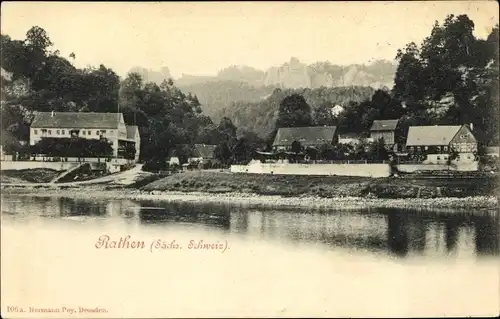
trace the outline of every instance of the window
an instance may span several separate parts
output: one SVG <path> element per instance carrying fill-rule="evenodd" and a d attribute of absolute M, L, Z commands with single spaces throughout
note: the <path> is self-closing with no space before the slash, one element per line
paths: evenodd
<path fill-rule="evenodd" d="M 91 135 L 91 131 L 89 129 L 88 133 L 89 137 Z"/>
<path fill-rule="evenodd" d="M 440 160 L 440 156 L 437 156 L 437 160 Z"/>
<path fill-rule="evenodd" d="M 471 158 L 468 154 L 467 159 L 471 159 Z"/>
<path fill-rule="evenodd" d="M 56 133 L 58 135 L 60 135 L 60 130 L 57 130 Z"/>
<path fill-rule="evenodd" d="M 441 150 L 441 146 L 437 146 L 436 149 L 439 153 Z"/>
<path fill-rule="evenodd" d="M 444 146 L 443 149 L 444 151 L 448 151 L 448 146 Z"/>
<path fill-rule="evenodd" d="M 65 135 L 65 130 L 62 130 L 62 135 Z"/>
<path fill-rule="evenodd" d="M 413 151 L 414 149 L 414 147 L 410 146 L 409 149 L 409 151 Z"/>
<path fill-rule="evenodd" d="M 428 150 L 428 146 L 425 146 L 425 150 Z"/>
<path fill-rule="evenodd" d="M 51 135 L 51 130 L 48 130 L 48 134 Z"/>
<path fill-rule="evenodd" d="M 37 135 L 38 134 L 38 130 L 34 130 L 34 135 Z"/>
<path fill-rule="evenodd" d="M 82 131 L 82 135 L 86 135 L 86 131 Z"/>
<path fill-rule="evenodd" d="M 96 130 L 96 135 L 99 135 L 99 132 L 100 131 Z"/>

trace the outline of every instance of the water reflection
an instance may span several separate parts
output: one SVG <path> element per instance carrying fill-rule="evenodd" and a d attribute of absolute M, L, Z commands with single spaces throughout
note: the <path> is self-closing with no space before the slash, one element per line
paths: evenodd
<path fill-rule="evenodd" d="M 182 203 L 171 203 L 141 202 L 142 206 L 139 212 L 139 218 L 141 223 L 146 224 L 186 223 L 193 223 L 216 227 L 225 230 L 229 230 L 230 226 L 230 210 L 228 207 L 215 205 L 202 205 L 204 206 Z"/>
<path fill-rule="evenodd" d="M 343 211 L 295 211 L 261 210 L 219 205 L 202 205 L 194 203 L 176 203 L 138 202 L 127 200 L 117 200 L 89 201 L 65 198 L 2 197 L 2 212 L 8 218 L 19 219 L 37 216 L 55 218 L 61 218 L 79 216 L 91 219 L 100 218 L 126 220 L 144 227 L 189 224 L 199 226 L 196 230 L 186 230 L 192 232 L 212 232 L 216 231 L 244 238 L 259 238 L 270 241 L 277 240 L 282 242 L 319 245 L 332 249 L 339 248 L 386 253 L 402 257 L 413 255 L 499 255 L 500 226 L 498 211 L 487 214 L 478 214 L 454 212 L 439 213 L 407 210 L 381 209 L 349 212 Z"/>

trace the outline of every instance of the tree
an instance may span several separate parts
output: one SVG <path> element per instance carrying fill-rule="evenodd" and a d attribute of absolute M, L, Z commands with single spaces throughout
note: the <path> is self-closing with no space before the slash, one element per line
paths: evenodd
<path fill-rule="evenodd" d="M 228 117 L 223 117 L 221 120 L 217 129 L 220 134 L 220 138 L 226 141 L 227 142 L 233 142 L 236 138 L 236 128 Z"/>
<path fill-rule="evenodd" d="M 302 152 L 302 146 L 300 142 L 298 141 L 293 141 L 291 145 L 291 152 L 298 154 Z"/>
<path fill-rule="evenodd" d="M 323 160 L 333 160 L 334 158 L 334 148 L 332 144 L 328 143 L 324 143 L 319 147 L 318 152 L 319 158 Z"/>
<path fill-rule="evenodd" d="M 385 142 L 383 138 L 381 138 L 369 144 L 369 149 L 367 155 L 367 159 L 374 161 L 387 160 L 389 159 L 389 155 L 385 147 Z"/>
<path fill-rule="evenodd" d="M 333 125 L 335 124 L 335 120 L 331 110 L 332 106 L 328 103 L 324 103 L 314 110 L 314 125 L 320 126 L 324 126 L 324 125 L 328 126 Z"/>
<path fill-rule="evenodd" d="M 484 132 L 488 140 L 494 139 L 498 141 L 498 66 L 498 46 L 498 27 L 494 28 L 487 40 L 477 39 L 474 35 L 474 22 L 466 15 L 448 15 L 441 25 L 436 21 L 430 34 L 423 42 L 419 49 L 415 43 L 411 43 L 402 51 L 398 51 L 397 59 L 399 63 L 392 92 L 395 97 L 406 103 L 406 115 L 426 121 L 430 120 L 434 123 L 455 125 L 473 123 L 474 127 Z"/>
<path fill-rule="evenodd" d="M 288 127 L 294 127 L 309 126 L 312 124 L 311 107 L 307 103 L 304 98 L 304 97 L 298 94 L 293 94 L 284 98 L 280 104 L 277 118 L 275 128 Z"/>
<path fill-rule="evenodd" d="M 217 146 L 214 151 L 214 155 L 217 160 L 221 161 L 223 165 L 227 165 L 232 155 L 231 151 L 228 146 L 227 142 L 223 142 L 218 145 Z"/>

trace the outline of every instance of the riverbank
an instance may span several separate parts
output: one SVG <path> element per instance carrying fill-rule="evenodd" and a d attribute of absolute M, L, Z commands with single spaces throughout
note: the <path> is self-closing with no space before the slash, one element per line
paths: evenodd
<path fill-rule="evenodd" d="M 478 174 L 470 176 L 462 176 L 458 174 L 451 176 L 424 176 L 415 174 L 398 177 L 381 178 L 334 176 L 278 175 L 193 171 L 171 175 L 149 183 L 139 188 L 145 191 L 166 191 L 197 192 L 217 194 L 222 193 L 239 193 L 269 196 L 298 197 L 303 196 L 325 198 L 353 197 L 385 199 L 434 198 L 496 196 L 498 178 L 494 175 Z"/>
<path fill-rule="evenodd" d="M 108 189 L 102 186 L 85 186 L 85 187 L 63 188 L 47 188 L 43 190 L 28 188 L 7 188 L 2 191 L 2 195 L 41 197 L 63 197 L 87 200 L 101 200 L 124 199 L 142 201 L 159 201 L 189 203 L 206 203 L 242 206 L 256 208 L 290 208 L 343 210 L 369 208 L 390 208 L 413 209 L 451 210 L 493 210 L 498 209 L 498 198 L 493 196 L 481 196 L 458 198 L 437 198 L 383 199 L 360 197 L 347 197 L 325 198 L 314 196 L 285 197 L 274 195 L 259 195 L 248 193 L 219 193 L 189 192 L 167 191 L 167 192 L 126 189 Z"/>

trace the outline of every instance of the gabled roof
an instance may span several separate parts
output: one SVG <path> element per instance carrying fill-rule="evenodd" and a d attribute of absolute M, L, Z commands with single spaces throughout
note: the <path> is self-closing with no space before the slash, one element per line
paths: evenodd
<path fill-rule="evenodd" d="M 392 131 L 396 129 L 399 121 L 398 119 L 394 120 L 374 120 L 373 125 L 372 123 L 371 131 Z"/>
<path fill-rule="evenodd" d="M 83 112 L 53 112 L 38 112 L 35 116 L 31 126 L 35 128 L 83 128 L 114 129 L 118 128 L 118 122 L 123 118 L 121 113 L 105 113 Z"/>
<path fill-rule="evenodd" d="M 452 140 L 462 126 L 458 125 L 454 126 L 415 126 L 409 127 L 406 146 L 437 146 L 448 145 Z"/>
<path fill-rule="evenodd" d="M 126 126 L 127 135 L 127 139 L 135 139 L 136 132 L 138 132 L 138 127 L 136 126 Z"/>
<path fill-rule="evenodd" d="M 298 141 L 302 146 L 307 145 L 319 145 L 325 143 L 330 143 L 335 135 L 336 130 L 337 126 L 319 126 L 315 127 L 295 127 L 279 128 L 273 144 L 273 146 L 291 146 L 294 141 Z"/>
<path fill-rule="evenodd" d="M 191 157 L 200 157 L 206 159 L 211 159 L 215 158 L 214 153 L 216 146 L 216 145 L 199 144 L 195 144 L 193 148 L 193 151 Z"/>

